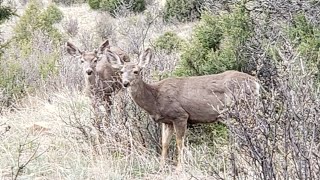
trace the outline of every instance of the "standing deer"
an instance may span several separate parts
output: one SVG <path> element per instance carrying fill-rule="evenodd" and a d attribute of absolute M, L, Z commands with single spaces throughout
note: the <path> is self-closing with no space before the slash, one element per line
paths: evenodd
<path fill-rule="evenodd" d="M 229 71 L 219 74 L 201 76 L 174 78 L 168 78 L 155 83 L 149 84 L 143 81 L 140 72 L 150 61 L 152 54 L 151 49 L 147 49 L 141 56 L 138 64 L 130 62 L 124 64 L 120 62 L 114 66 L 122 66 L 121 72 L 123 85 L 128 88 L 130 94 L 134 101 L 142 108 L 150 114 L 154 121 L 162 123 L 162 144 L 161 165 L 163 166 L 167 157 L 169 144 L 173 134 L 175 131 L 178 151 L 178 159 L 177 170 L 181 169 L 183 162 L 183 151 L 185 135 L 187 128 L 187 123 L 211 123 L 219 120 L 221 113 L 220 108 L 232 103 L 231 98 L 238 87 L 245 87 L 241 90 L 248 94 L 259 94 L 259 86 L 254 77 L 244 73 L 236 71 Z"/>
<path fill-rule="evenodd" d="M 70 42 L 67 42 L 66 45 L 67 52 L 71 55 L 77 57 L 81 62 L 85 79 L 86 94 L 91 98 L 91 102 L 95 110 L 101 101 L 108 114 L 110 113 L 110 106 L 112 102 L 110 98 L 113 93 L 116 92 L 122 87 L 119 73 L 119 69 L 112 67 L 111 64 L 112 61 L 120 61 L 116 63 L 120 63 L 122 61 L 129 61 L 128 55 L 121 49 L 117 47 L 111 46 L 110 47 L 108 39 L 100 45 L 98 49 L 90 52 L 86 52 L 82 51 Z"/>

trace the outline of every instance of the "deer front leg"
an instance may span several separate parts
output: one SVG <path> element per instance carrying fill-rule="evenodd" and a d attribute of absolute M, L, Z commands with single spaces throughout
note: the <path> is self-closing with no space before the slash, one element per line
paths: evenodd
<path fill-rule="evenodd" d="M 166 162 L 166 160 L 168 156 L 168 150 L 171 138 L 172 138 L 173 132 L 173 126 L 172 124 L 168 124 L 162 123 L 162 149 L 160 165 L 162 169 L 163 168 Z"/>
<path fill-rule="evenodd" d="M 103 99 L 103 104 L 107 114 L 110 115 L 111 111 L 111 107 L 112 103 L 111 99 L 111 95 L 105 95 Z"/>
<path fill-rule="evenodd" d="M 99 113 L 100 115 L 99 110 L 99 105 L 97 100 L 93 95 L 91 98 L 91 105 L 93 109 L 94 121 L 94 126 L 99 129 Z"/>
<path fill-rule="evenodd" d="M 102 100 L 104 101 L 102 102 L 106 112 L 105 116 L 102 118 L 101 119 L 101 126 L 102 124 L 105 128 L 108 127 L 109 127 L 109 125 L 111 114 L 111 107 L 112 103 L 111 99 L 111 95 L 105 95 Z"/>
<path fill-rule="evenodd" d="M 182 120 L 184 121 L 180 121 L 174 122 L 174 129 L 176 133 L 176 140 L 178 152 L 177 167 L 177 171 L 181 171 L 182 169 L 183 162 L 184 152 L 183 153 L 184 145 L 185 133 L 187 129 L 187 120 Z"/>

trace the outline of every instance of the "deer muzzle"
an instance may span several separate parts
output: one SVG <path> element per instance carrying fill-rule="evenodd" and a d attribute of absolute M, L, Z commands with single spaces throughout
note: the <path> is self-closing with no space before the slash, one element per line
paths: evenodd
<path fill-rule="evenodd" d="M 87 75 L 90 75 L 88 76 L 92 75 L 93 71 L 92 69 L 87 69 L 86 71 Z"/>
<path fill-rule="evenodd" d="M 124 81 L 123 84 L 124 87 L 128 87 L 130 84 L 130 82 L 126 81 Z"/>

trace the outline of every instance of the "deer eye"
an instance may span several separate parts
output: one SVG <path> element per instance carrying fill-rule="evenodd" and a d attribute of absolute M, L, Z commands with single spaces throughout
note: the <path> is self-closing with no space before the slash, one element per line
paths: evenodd
<path fill-rule="evenodd" d="M 137 71 L 132 72 L 137 75 L 139 72 Z"/>
<path fill-rule="evenodd" d="M 82 58 L 80 62 L 81 64 L 85 62 L 84 61 Z"/>
<path fill-rule="evenodd" d="M 120 74 L 123 74 L 125 72 L 121 71 L 120 70 Z"/>
<path fill-rule="evenodd" d="M 94 63 L 98 63 L 96 62 L 100 59 L 98 57 L 96 58 L 94 58 L 93 61 Z"/>

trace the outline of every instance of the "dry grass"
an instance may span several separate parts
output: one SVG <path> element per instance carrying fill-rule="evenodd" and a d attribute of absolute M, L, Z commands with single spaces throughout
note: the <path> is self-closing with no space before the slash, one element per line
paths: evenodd
<path fill-rule="evenodd" d="M 6 111 L 0 118 L 1 130 L 0 135 L 0 175 L 1 179 L 10 179 L 16 176 L 29 179 L 41 178 L 48 179 L 189 179 L 193 177 L 200 179 L 210 179 L 210 173 L 203 170 L 202 165 L 214 157 L 209 155 L 213 152 L 205 147 L 187 147 L 186 160 L 187 160 L 186 171 L 180 174 L 176 174 L 172 165 L 163 171 L 159 171 L 158 155 L 154 149 L 144 148 L 131 148 L 131 151 L 124 153 L 123 149 L 116 149 L 102 145 L 103 155 L 97 155 L 90 141 L 88 141 L 78 129 L 65 123 L 79 118 L 82 125 L 90 127 L 90 120 L 92 117 L 88 100 L 89 99 L 78 92 L 67 90 L 62 90 L 58 92 L 50 95 L 51 99 L 49 103 L 45 94 L 43 97 L 28 97 L 22 106 L 15 110 L 11 111 Z M 131 137 L 128 133 L 127 137 L 131 142 L 136 140 Z M 95 132 L 91 131 L 93 137 Z"/>

